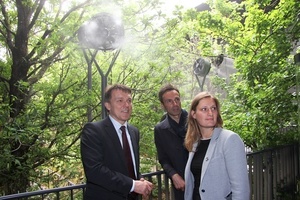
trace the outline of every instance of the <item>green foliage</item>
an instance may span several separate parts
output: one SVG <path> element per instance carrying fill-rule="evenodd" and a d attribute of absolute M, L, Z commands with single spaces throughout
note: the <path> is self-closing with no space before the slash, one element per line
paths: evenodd
<path fill-rule="evenodd" d="M 292 128 L 297 125 L 297 105 L 295 105 L 296 98 L 294 94 L 290 92 L 295 85 L 295 66 L 289 58 L 293 43 L 300 37 L 299 32 L 296 28 L 292 30 L 299 10 L 299 6 L 296 1 L 281 1 L 277 6 L 268 11 L 268 2 L 260 3 L 252 1 L 245 1 L 240 5 L 230 2 L 222 4 L 216 3 L 211 6 L 219 9 L 208 13 L 204 12 L 198 14 L 199 26 L 199 30 L 204 29 L 225 42 L 221 43 L 226 45 L 223 53 L 233 56 L 235 61 L 234 65 L 238 72 L 230 78 L 231 82 L 223 88 L 226 92 L 227 98 L 223 100 L 223 117 L 225 121 L 225 127 L 239 133 L 244 139 L 246 144 L 254 150 L 289 143 L 299 139 L 295 136 L 297 128 Z M 237 15 L 242 9 L 243 15 Z M 240 16 L 244 16 L 243 21 Z"/>

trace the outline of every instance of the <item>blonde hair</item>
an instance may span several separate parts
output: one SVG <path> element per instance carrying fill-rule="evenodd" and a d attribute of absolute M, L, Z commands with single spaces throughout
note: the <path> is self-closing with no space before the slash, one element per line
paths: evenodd
<path fill-rule="evenodd" d="M 200 101 L 205 98 L 210 98 L 214 100 L 215 102 L 218 114 L 217 117 L 217 121 L 215 127 L 222 127 L 223 123 L 223 121 L 220 112 L 220 104 L 218 100 L 218 99 L 208 92 L 200 92 L 194 97 L 191 103 L 190 109 L 188 114 L 187 125 L 187 131 L 185 139 L 185 146 L 189 152 L 192 151 L 193 145 L 193 144 L 201 139 L 202 135 L 200 130 L 200 126 L 196 120 L 192 117 L 192 111 L 196 111 L 196 109 Z"/>

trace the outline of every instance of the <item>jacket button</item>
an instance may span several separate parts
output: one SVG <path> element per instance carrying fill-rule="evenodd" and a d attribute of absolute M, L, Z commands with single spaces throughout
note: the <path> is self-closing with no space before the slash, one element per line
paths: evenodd
<path fill-rule="evenodd" d="M 206 191 L 203 189 L 200 191 L 204 193 Z"/>

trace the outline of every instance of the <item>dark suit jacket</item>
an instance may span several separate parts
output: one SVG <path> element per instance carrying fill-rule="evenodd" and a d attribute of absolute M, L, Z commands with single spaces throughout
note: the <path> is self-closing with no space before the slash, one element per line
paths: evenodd
<path fill-rule="evenodd" d="M 170 177 L 176 173 L 178 173 L 184 179 L 184 171 L 188 156 L 188 152 L 184 146 L 184 138 L 179 136 L 175 132 L 171 127 L 168 120 L 170 116 L 166 115 L 166 118 L 161 122 L 155 126 L 154 131 L 154 137 L 159 161 L 166 174 Z"/>
<path fill-rule="evenodd" d="M 132 186 L 133 182 L 129 175 L 125 162 L 125 159 L 121 144 L 116 131 L 109 117 L 97 122 L 90 122 L 85 125 L 82 131 L 81 138 L 81 157 L 86 178 L 86 190 L 84 194 L 84 200 L 122 200 L 127 199 L 127 195 L 128 195 Z M 140 134 L 138 129 L 128 124 L 127 127 L 131 138 L 136 164 L 136 168 L 139 180 L 140 177 L 139 168 L 139 144 Z"/>

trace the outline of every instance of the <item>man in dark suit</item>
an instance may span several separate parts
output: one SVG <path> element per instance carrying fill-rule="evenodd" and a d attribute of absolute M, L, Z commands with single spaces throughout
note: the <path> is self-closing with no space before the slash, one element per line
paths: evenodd
<path fill-rule="evenodd" d="M 171 84 L 167 84 L 161 88 L 158 95 L 161 103 L 162 108 L 167 112 L 162 119 L 160 123 L 155 126 L 154 130 L 154 134 L 155 144 L 157 149 L 158 159 L 162 167 L 167 175 L 172 181 L 172 185 L 174 193 L 175 200 L 184 200 L 184 190 L 185 186 L 184 175 L 185 166 L 187 161 L 188 156 L 188 152 L 184 146 L 184 141 L 186 133 L 186 129 L 187 111 L 181 108 L 180 94 L 178 89 Z"/>
<path fill-rule="evenodd" d="M 132 106 L 131 89 L 124 85 L 116 84 L 107 88 L 105 94 L 105 107 L 108 112 L 108 117 L 100 121 L 87 123 L 82 130 L 81 141 L 81 156 L 86 178 L 86 189 L 84 193 L 84 200 L 138 200 L 137 194 L 141 194 L 145 197 L 149 195 L 152 189 L 152 183 L 142 178 L 139 171 L 139 144 L 140 134 L 137 128 L 128 124 L 132 111 Z M 132 163 L 130 163 L 133 169 L 132 177 L 130 177 L 130 171 L 127 165 L 127 160 L 123 150 L 125 144 L 129 144 Z M 123 131 L 127 137 L 128 142 L 124 142 L 122 136 Z M 120 130 L 121 126 L 125 126 L 125 131 Z"/>

